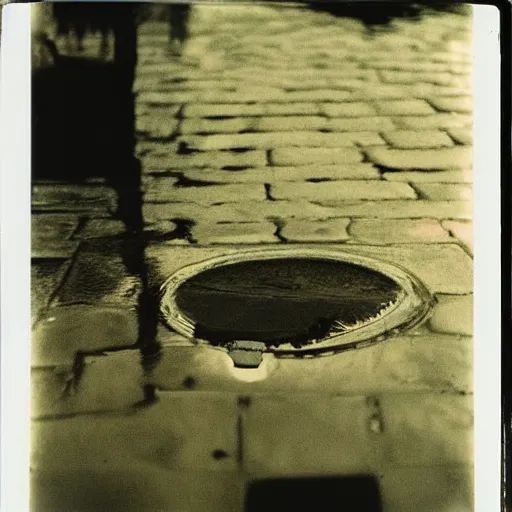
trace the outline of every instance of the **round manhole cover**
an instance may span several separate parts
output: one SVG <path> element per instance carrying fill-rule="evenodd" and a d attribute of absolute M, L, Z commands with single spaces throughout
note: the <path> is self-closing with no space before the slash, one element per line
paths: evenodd
<path fill-rule="evenodd" d="M 302 249 L 275 250 L 268 251 L 250 251 L 216 258 L 183 268 L 171 276 L 163 285 L 162 312 L 169 325 L 180 333 L 197 340 L 232 350 L 261 351 L 273 352 L 277 355 L 304 355 L 351 348 L 361 343 L 377 341 L 389 335 L 408 329 L 423 320 L 430 309 L 432 299 L 421 283 L 403 270 L 393 265 L 368 258 L 339 252 Z"/>

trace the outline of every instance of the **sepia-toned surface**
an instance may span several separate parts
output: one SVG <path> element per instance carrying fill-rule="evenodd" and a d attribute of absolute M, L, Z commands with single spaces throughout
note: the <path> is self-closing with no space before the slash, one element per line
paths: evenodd
<path fill-rule="evenodd" d="M 356 18 L 301 8 L 258 5 L 194 5 L 189 20 L 190 36 L 180 57 L 169 51 L 168 23 L 150 20 L 140 25 L 135 86 L 137 153 L 142 169 L 143 204 L 144 236 L 125 235 L 126 225 L 116 217 L 118 194 L 99 177 L 80 183 L 35 179 L 33 190 L 32 245 L 33 338 L 32 343 L 32 507 L 34 511 L 90 510 L 222 512 L 244 510 L 245 485 L 254 480 L 277 477 L 373 474 L 378 480 L 384 512 L 472 510 L 472 357 L 472 167 L 471 14 L 427 11 L 418 21 L 403 16 L 371 30 Z M 170 330 L 158 318 L 158 287 L 174 272 L 189 264 L 257 247 L 269 249 L 297 244 L 367 256 L 397 265 L 419 278 L 437 301 L 427 322 L 411 331 L 366 348 L 324 357 L 280 359 L 265 353 L 259 370 L 239 370 L 224 351 L 197 344 Z M 94 53 L 98 40 L 90 37 L 84 45 Z"/>

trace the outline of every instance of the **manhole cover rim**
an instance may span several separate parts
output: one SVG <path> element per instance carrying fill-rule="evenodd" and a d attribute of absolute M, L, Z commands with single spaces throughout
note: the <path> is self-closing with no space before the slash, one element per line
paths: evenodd
<path fill-rule="evenodd" d="M 279 355 L 315 354 L 348 349 L 383 340 L 421 323 L 428 316 L 434 300 L 423 284 L 413 275 L 396 264 L 370 257 L 338 250 L 302 248 L 277 248 L 275 249 L 253 249 L 221 255 L 182 267 L 167 278 L 160 288 L 160 311 L 167 325 L 186 337 L 193 339 L 198 343 L 212 346 L 210 341 L 195 337 L 195 323 L 182 312 L 178 306 L 176 300 L 178 289 L 188 280 L 207 270 L 247 262 L 286 259 L 310 259 L 318 261 L 328 261 L 358 265 L 386 276 L 398 284 L 401 289 L 401 296 L 399 301 L 381 316 L 373 320 L 366 322 L 359 327 L 333 334 L 314 343 L 297 348 L 287 344 L 281 344 L 276 347 L 268 347 L 266 351 Z"/>

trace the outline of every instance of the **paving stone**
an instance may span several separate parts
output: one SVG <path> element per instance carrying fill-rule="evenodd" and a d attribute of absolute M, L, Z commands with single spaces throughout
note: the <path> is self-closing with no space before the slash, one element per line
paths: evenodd
<path fill-rule="evenodd" d="M 31 214 L 31 254 L 32 258 L 70 258 L 78 247 L 77 242 L 69 240 L 77 228 L 79 223 L 79 215 L 43 213 L 45 214 Z"/>
<path fill-rule="evenodd" d="M 347 227 L 350 223 L 350 219 L 330 219 L 328 220 L 318 221 L 290 220 L 286 222 L 280 233 L 283 238 L 290 242 L 343 242 L 350 238 L 347 232 Z"/>
<path fill-rule="evenodd" d="M 473 157 L 472 150 L 461 147 L 454 147 L 452 148 L 445 148 L 425 150 L 404 150 L 381 148 L 373 148 L 366 151 L 368 158 L 374 163 L 388 168 L 409 170 L 410 169 L 439 170 L 445 170 L 471 168 Z"/>
<path fill-rule="evenodd" d="M 294 91 L 288 92 L 283 96 L 282 101 L 287 103 L 292 102 L 340 102 L 350 100 L 352 97 L 352 93 L 347 91 L 343 91 L 332 89 L 319 89 L 311 91 Z"/>
<path fill-rule="evenodd" d="M 254 244 L 280 242 L 274 234 L 276 230 L 276 226 L 270 222 L 263 223 L 242 223 L 226 224 L 200 223 L 192 228 L 192 236 L 200 245 L 209 244 Z"/>
<path fill-rule="evenodd" d="M 121 220 L 97 218 L 95 219 L 88 219 L 84 226 L 77 234 L 77 238 L 83 238 L 102 237 L 119 235 L 126 231 L 126 226 Z"/>
<path fill-rule="evenodd" d="M 325 129 L 328 125 L 325 117 L 315 116 L 284 116 L 282 117 L 277 116 L 273 117 L 263 117 L 254 121 L 253 128 L 256 131 L 260 131 L 264 132 L 269 131 L 274 131 L 278 132 L 285 131 L 312 131 Z"/>
<path fill-rule="evenodd" d="M 451 97 L 470 94 L 470 89 L 459 86 L 453 86 L 435 85 L 430 83 L 420 82 L 412 84 L 389 84 L 379 83 L 378 87 L 369 82 L 367 86 L 359 89 L 351 91 L 350 96 L 346 101 L 367 101 L 370 97 L 373 101 L 380 100 L 398 100 L 406 98 L 411 98 L 428 99 L 434 96 L 442 96 Z M 419 117 L 427 117 L 425 116 L 416 116 Z"/>
<path fill-rule="evenodd" d="M 426 72 L 447 72 L 459 74 L 466 74 L 470 72 L 472 68 L 465 63 L 454 61 L 455 57 L 448 53 L 445 54 L 437 53 L 433 55 L 429 52 L 426 60 L 418 60 L 423 56 L 417 52 L 411 52 L 410 56 L 412 60 L 404 60 L 403 58 L 399 60 L 377 60 L 365 61 L 365 67 L 372 69 L 379 69 L 401 71 Z"/>
<path fill-rule="evenodd" d="M 30 483 L 31 500 L 33 512 L 64 511 L 87 512 L 91 510 L 132 512 L 177 511 L 189 510 L 196 512 L 220 512 L 243 509 L 245 489 L 245 479 L 239 472 L 233 471 L 172 469 L 163 470 L 160 463 L 129 463 L 126 467 L 114 468 L 110 465 L 106 466 L 102 461 L 82 466 L 77 464 L 57 469 L 40 468 L 31 470 Z M 180 492 L 168 492 L 175 488 Z"/>
<path fill-rule="evenodd" d="M 473 130 L 466 128 L 452 128 L 448 130 L 448 134 L 457 142 L 461 144 L 468 145 L 473 145 Z"/>
<path fill-rule="evenodd" d="M 269 149 L 294 146 L 305 147 L 324 147 L 328 148 L 348 146 L 353 146 L 353 138 L 344 134 L 324 133 L 312 131 L 301 131 L 279 132 L 264 133 L 222 134 L 217 135 L 201 136 L 185 136 L 180 139 L 190 148 L 203 151 L 208 150 L 214 150 L 238 148 Z"/>
<path fill-rule="evenodd" d="M 177 131 L 180 121 L 170 113 L 176 109 L 166 109 L 162 111 L 152 112 L 145 115 L 138 115 L 136 119 L 136 133 L 143 134 L 152 138 L 167 138 L 173 135 Z"/>
<path fill-rule="evenodd" d="M 62 211 L 78 213 L 95 212 L 106 212 L 111 213 L 115 211 L 117 198 L 115 192 L 111 189 L 102 186 L 82 185 L 67 185 L 61 184 L 55 185 L 49 184 L 45 185 L 41 184 L 32 185 L 32 195 L 31 202 L 33 211 L 41 212 Z"/>
<path fill-rule="evenodd" d="M 395 126 L 390 118 L 386 117 L 363 117 L 359 118 L 342 118 L 330 119 L 327 125 L 327 129 L 334 131 L 348 132 L 353 131 L 374 131 L 378 132 L 387 131 L 391 131 L 395 129 Z"/>
<path fill-rule="evenodd" d="M 437 110 L 445 112 L 453 112 L 468 113 L 472 113 L 473 109 L 473 100 L 471 96 L 464 96 L 466 97 L 448 98 L 444 97 L 432 98 L 429 99 L 430 104 L 434 106 Z"/>
<path fill-rule="evenodd" d="M 237 118 L 217 120 L 197 118 L 187 118 L 182 121 L 180 125 L 180 133 L 183 134 L 206 133 L 236 133 L 251 129 L 253 128 L 254 118 Z"/>
<path fill-rule="evenodd" d="M 281 395 L 283 396 L 254 396 L 245 414 L 244 423 L 244 460 L 248 472 L 278 474 L 282 477 L 312 474 L 366 472 L 372 468 L 375 455 L 370 442 L 368 423 L 368 414 L 364 397 L 297 397 Z"/>
<path fill-rule="evenodd" d="M 406 467 L 392 466 L 381 471 L 380 482 L 380 488 L 383 509 L 398 512 L 408 512 L 412 510 L 416 512 L 430 512 L 436 510 L 450 512 L 474 510 L 474 477 L 472 464 L 466 465 L 457 465 L 413 467 Z"/>
<path fill-rule="evenodd" d="M 378 114 L 383 115 L 401 116 L 402 115 L 427 115 L 434 114 L 435 111 L 426 101 L 418 99 L 409 100 L 405 99 L 404 100 L 388 101 L 381 101 L 375 102 L 375 108 Z"/>
<path fill-rule="evenodd" d="M 175 469 L 231 471 L 238 466 L 237 414 L 237 397 L 232 395 L 209 393 L 186 393 L 180 394 L 158 393 L 158 403 L 123 414 L 96 416 L 92 419 L 88 416 L 42 421 L 32 424 L 32 465 L 34 469 L 52 469 L 101 466 L 110 470 L 144 467 L 157 467 L 164 472 Z M 212 453 L 220 449 L 228 455 L 221 459 L 215 458 Z"/>
<path fill-rule="evenodd" d="M 472 223 L 468 222 L 452 221 L 446 220 L 441 223 L 443 227 L 450 232 L 450 234 L 459 240 L 472 252 L 474 244 L 473 239 L 473 228 Z"/>
<path fill-rule="evenodd" d="M 359 242 L 373 244 L 382 244 L 387 245 L 397 243 L 442 242 L 448 242 L 453 241 L 448 234 L 441 226 L 440 222 L 432 219 L 355 219 L 350 226 L 350 236 Z"/>
<path fill-rule="evenodd" d="M 263 220 L 276 218 L 283 219 L 289 218 L 312 219 L 323 219 L 337 216 L 337 209 L 322 206 L 303 200 L 299 199 L 292 201 L 242 201 L 220 205 L 201 205 L 192 203 L 156 204 L 146 204 L 142 207 L 146 222 L 154 222 L 177 218 L 195 220 L 203 220 L 213 222 L 255 222 Z"/>
<path fill-rule="evenodd" d="M 381 75 L 384 82 L 394 84 L 414 84 L 419 82 L 450 86 L 468 87 L 470 83 L 468 78 L 450 73 L 446 72 L 427 73 L 423 72 L 393 71 L 382 70 Z"/>
<path fill-rule="evenodd" d="M 341 164 L 360 163 L 363 158 L 362 153 L 358 150 L 347 148 L 304 148 L 300 150 L 285 148 L 279 148 L 272 151 L 270 159 L 273 165 L 280 166 L 318 164 Z"/>
<path fill-rule="evenodd" d="M 367 393 L 399 393 L 405 389 L 411 392 L 454 393 L 471 393 L 473 389 L 473 341 L 471 337 L 428 333 L 424 335 L 400 336 L 391 338 L 385 342 L 369 347 L 367 357 L 367 367 L 363 368 L 362 362 L 356 357 L 352 357 L 350 372 L 367 382 Z"/>
<path fill-rule="evenodd" d="M 436 297 L 438 302 L 434 308 L 433 315 L 429 322 L 429 326 L 433 331 L 443 333 L 459 334 L 471 336 L 473 333 L 473 295 L 439 295 Z"/>
<path fill-rule="evenodd" d="M 427 183 L 415 184 L 416 189 L 428 199 L 437 200 L 463 200 L 470 201 L 472 198 L 472 186 L 465 184 L 449 184 Z"/>
<path fill-rule="evenodd" d="M 341 217 L 388 218 L 394 218 L 399 219 L 404 218 L 417 219 L 426 218 L 449 219 L 468 219 L 472 218 L 472 206 L 471 202 L 463 201 L 441 201 L 419 200 L 412 201 L 408 200 L 388 200 L 384 203 L 381 201 L 372 201 L 356 202 L 349 204 L 343 201 L 337 200 L 332 200 L 318 199 L 318 203 L 324 206 L 335 208 L 337 215 Z"/>
<path fill-rule="evenodd" d="M 382 137 L 394 148 L 399 149 L 427 149 L 443 147 L 449 147 L 453 146 L 453 142 L 445 132 L 438 130 L 424 130 L 420 131 L 400 130 L 382 133 Z"/>
<path fill-rule="evenodd" d="M 315 115 L 320 113 L 317 104 L 300 102 L 301 103 L 280 103 L 274 104 L 270 103 L 248 104 L 194 104 L 186 105 L 183 110 L 183 115 L 185 118 L 196 117 L 201 117 L 205 118 L 212 117 L 235 117 L 281 115 Z"/>
<path fill-rule="evenodd" d="M 79 215 L 59 214 L 50 214 L 35 214 L 31 215 L 31 230 L 32 240 L 37 239 L 38 242 L 50 241 L 67 240 L 72 236 L 78 225 L 79 219 Z"/>
<path fill-rule="evenodd" d="M 31 294 L 31 314 L 32 322 L 36 319 L 41 310 L 48 304 L 52 294 L 64 276 L 68 264 L 60 259 L 54 259 L 50 260 L 32 260 L 31 265 L 30 292 Z"/>
<path fill-rule="evenodd" d="M 109 349 L 132 346 L 137 342 L 138 332 L 138 320 L 135 312 L 112 308 L 76 305 L 64 307 L 52 308 L 45 315 L 34 327 L 31 340 L 31 367 L 52 366 L 64 366 L 68 368 L 73 364 L 77 351 L 92 352 Z"/>
<path fill-rule="evenodd" d="M 266 199 L 265 187 L 261 186 L 249 184 L 234 184 L 186 187 L 173 187 L 174 179 L 169 185 L 166 178 L 155 178 L 151 187 L 146 187 L 145 200 L 151 202 L 190 202 L 202 204 L 208 204 L 238 202 L 241 196 L 247 200 L 262 201 Z"/>
<path fill-rule="evenodd" d="M 344 118 L 361 117 L 373 117 L 377 116 L 377 112 L 373 106 L 369 103 L 357 102 L 346 102 L 344 103 L 326 103 L 321 105 L 322 114 L 323 114 L 329 117 L 340 117 Z"/>
<path fill-rule="evenodd" d="M 144 399 L 143 378 L 143 368 L 141 364 L 141 355 L 139 350 L 132 349 L 92 356 L 87 356 L 83 358 L 79 377 L 75 377 L 71 369 L 71 365 L 48 368 L 34 368 L 31 373 L 31 419 L 41 419 L 66 415 L 90 413 L 104 413 L 129 410 Z M 85 326 L 81 326 L 84 331 L 89 329 Z M 111 317 L 119 321 L 123 318 Z M 71 362 L 73 354 L 68 354 Z M 91 346 L 90 342 L 84 346 Z"/>
<path fill-rule="evenodd" d="M 188 155 L 173 155 L 172 157 L 166 156 L 161 158 L 156 162 L 152 164 L 152 168 L 163 170 L 180 170 L 194 168 L 209 168 L 218 169 L 234 167 L 238 168 L 251 167 L 262 167 L 266 166 L 267 160 L 265 151 L 248 151 L 241 153 L 234 153 L 223 151 L 213 151 L 205 153 L 199 153 Z M 149 159 L 145 158 L 144 163 Z M 157 163 L 161 163 L 160 167 Z"/>
<path fill-rule="evenodd" d="M 31 257 L 39 259 L 66 259 L 71 258 L 79 247 L 79 241 L 56 241 L 50 243 L 46 240 L 42 242 L 38 241 L 36 237 L 32 238 Z"/>
<path fill-rule="evenodd" d="M 179 141 L 185 143 L 189 149 L 204 151 L 209 150 L 219 150 L 237 148 L 243 148 L 270 149 L 294 146 L 336 148 L 345 146 L 349 147 L 355 144 L 363 146 L 372 146 L 385 145 L 384 140 L 375 132 L 350 132 L 328 133 L 309 131 L 292 131 L 290 132 L 245 133 L 198 135 L 185 135 L 179 138 Z"/>
<path fill-rule="evenodd" d="M 401 266 L 419 278 L 432 293 L 447 294 L 468 294 L 473 292 L 473 261 L 460 246 L 453 244 L 406 244 L 391 246 L 368 246 L 344 244 L 343 251 L 369 255 L 381 260 L 386 260 L 396 265 Z M 439 262 L 444 262 L 441 266 Z"/>
<path fill-rule="evenodd" d="M 454 113 L 440 113 L 430 116 L 405 116 L 394 118 L 393 121 L 398 129 L 411 130 L 445 129 L 457 128 L 472 125 L 472 117 L 467 115 Z"/>
<path fill-rule="evenodd" d="M 59 289 L 52 304 L 60 306 L 68 305 L 87 304 L 93 306 L 114 306 L 129 310 L 135 310 L 138 306 L 139 296 L 142 291 L 141 275 L 143 262 L 143 248 L 142 241 L 133 238 L 115 239 L 106 237 L 90 239 L 82 242 L 81 249 L 78 253 L 62 285 Z"/>
<path fill-rule="evenodd" d="M 277 184 L 272 187 L 271 194 L 274 199 L 287 200 L 291 200 L 299 198 L 303 198 L 313 201 L 327 201 L 331 200 L 346 201 L 362 199 L 392 199 L 407 198 L 412 199 L 416 198 L 414 190 L 408 184 L 402 183 L 363 181 L 346 181 L 315 183 L 297 183 Z"/>
<path fill-rule="evenodd" d="M 419 171 L 383 172 L 383 178 L 389 181 L 401 181 L 419 183 L 472 183 L 473 177 L 472 170 L 462 170 L 460 171 L 435 171 L 437 172 L 427 171 L 425 172 Z"/>
<path fill-rule="evenodd" d="M 260 183 L 258 184 L 281 182 L 288 182 L 312 180 L 341 180 L 345 179 L 360 180 L 377 180 L 381 178 L 377 169 L 370 164 L 336 165 L 317 165 L 313 165 L 290 167 L 273 167 L 235 171 L 204 169 L 185 170 L 184 175 L 186 179 L 211 183 Z"/>
<path fill-rule="evenodd" d="M 427 394 L 423 395 L 405 394 L 403 395 L 384 395 L 380 400 L 385 427 L 383 438 L 385 445 L 385 460 L 391 463 L 407 466 L 425 466 L 429 465 L 442 466 L 453 464 L 473 464 L 473 396 Z"/>

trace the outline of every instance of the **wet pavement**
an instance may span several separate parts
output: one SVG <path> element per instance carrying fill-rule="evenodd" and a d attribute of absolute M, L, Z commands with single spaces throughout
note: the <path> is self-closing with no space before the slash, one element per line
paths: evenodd
<path fill-rule="evenodd" d="M 144 220 L 143 230 L 127 230 L 116 191 L 94 175 L 81 183 L 57 184 L 47 178 L 36 180 L 33 187 L 32 490 L 32 510 L 243 511 L 247 484 L 264 479 L 369 474 L 377 478 L 384 512 L 471 510 L 472 502 L 473 429 L 472 274 L 471 15 L 462 13 L 427 11 L 419 19 L 397 18 L 386 24 L 365 23 L 348 15 L 280 6 L 195 5 L 191 11 L 188 40 L 180 57 L 169 53 L 167 23 L 152 21 L 140 25 L 136 82 L 136 154 L 141 163 L 142 203 L 129 203 Z M 325 250 L 375 258 L 396 265 L 417 277 L 436 301 L 428 321 L 383 343 L 333 355 L 308 358 L 280 358 L 265 353 L 260 368 L 237 369 L 224 349 L 199 344 L 169 329 L 159 314 L 160 286 L 173 273 L 187 265 L 248 250 L 320 245 Z"/>

